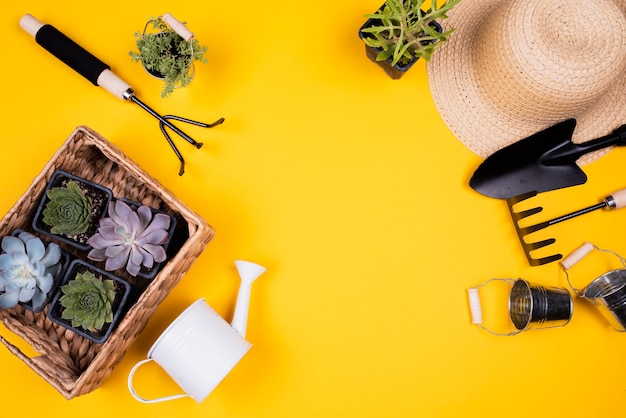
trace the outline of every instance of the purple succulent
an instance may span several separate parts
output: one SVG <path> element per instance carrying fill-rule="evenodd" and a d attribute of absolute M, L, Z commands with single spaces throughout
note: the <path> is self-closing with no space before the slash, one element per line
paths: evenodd
<path fill-rule="evenodd" d="M 136 211 L 123 201 L 117 200 L 109 203 L 108 212 L 108 217 L 101 219 L 97 233 L 89 239 L 88 243 L 92 248 L 87 257 L 92 260 L 105 262 L 105 270 L 112 271 L 125 267 L 129 274 L 136 276 L 142 267 L 152 268 L 155 263 L 166 261 L 166 254 L 164 246 L 169 240 L 170 217 L 162 212 L 154 215 L 150 207 L 144 205 L 139 207 Z"/>

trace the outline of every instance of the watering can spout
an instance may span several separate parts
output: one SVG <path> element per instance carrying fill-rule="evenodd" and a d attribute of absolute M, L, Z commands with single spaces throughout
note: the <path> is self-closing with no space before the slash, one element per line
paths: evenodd
<path fill-rule="evenodd" d="M 240 285 L 235 309 L 231 325 L 243 338 L 244 336 L 245 338 L 251 289 L 252 282 L 259 276 L 266 271 L 266 268 L 252 262 L 237 260 L 235 262 L 241 281 Z"/>

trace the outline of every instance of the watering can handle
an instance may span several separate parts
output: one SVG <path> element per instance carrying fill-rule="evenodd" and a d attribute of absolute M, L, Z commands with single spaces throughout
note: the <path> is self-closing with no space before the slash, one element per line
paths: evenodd
<path fill-rule="evenodd" d="M 154 359 L 148 358 L 138 362 L 131 370 L 128 377 L 128 387 L 133 397 L 139 401 L 143 403 L 155 403 L 167 401 L 181 398 L 190 396 L 187 394 L 180 394 L 163 397 L 152 399 L 147 399 L 142 397 L 138 395 L 133 385 L 133 378 L 135 373 L 139 367 L 153 360 Z"/>
<path fill-rule="evenodd" d="M 183 23 L 174 17 L 169 13 L 167 13 L 162 16 L 163 23 L 164 22 L 187 42 L 191 42 L 192 38 L 194 37 L 194 33 L 189 30 Z"/>
<path fill-rule="evenodd" d="M 560 262 L 564 270 L 568 270 L 581 260 L 587 255 L 595 248 L 593 244 L 586 242 L 582 246 L 575 250 L 567 257 Z"/>

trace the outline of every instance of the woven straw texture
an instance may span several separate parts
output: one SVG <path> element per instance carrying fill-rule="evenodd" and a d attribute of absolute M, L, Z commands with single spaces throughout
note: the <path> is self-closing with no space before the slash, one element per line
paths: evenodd
<path fill-rule="evenodd" d="M 456 28 L 448 42 L 442 45 L 427 66 L 430 88 L 435 103 L 444 121 L 459 140 L 478 156 L 487 157 L 497 150 L 565 119 L 574 118 L 578 121 L 572 142 L 584 142 L 609 133 L 626 121 L 626 0 L 571 0 L 562 2 L 509 0 L 462 0 L 449 14 L 449 18 L 441 22 L 446 30 Z M 607 149 L 583 157 L 578 163 L 585 164 L 603 155 Z"/>
<path fill-rule="evenodd" d="M 32 183 L 28 190 L 10 210 L 0 222 L 0 236 L 10 235 L 13 230 L 20 228 L 34 233 L 30 225 L 43 192 L 54 171 L 59 169 L 66 171 L 110 188 L 116 198 L 124 197 L 150 206 L 173 215 L 177 221 L 177 228 L 169 250 L 169 260 L 153 280 L 138 279 L 126 274 L 116 274 L 131 283 L 137 292 L 135 302 L 107 341 L 102 344 L 96 344 L 50 321 L 47 316 L 47 309 L 40 313 L 34 313 L 19 306 L 8 310 L 0 310 L 0 316 L 6 328 L 27 342 L 40 355 L 29 357 L 10 342 L 11 338 L 0 336 L 0 340 L 6 347 L 46 380 L 68 399 L 88 393 L 99 387 L 119 362 L 158 306 L 189 269 L 194 261 L 213 237 L 214 231 L 203 219 L 187 207 L 112 144 L 87 127 L 79 127 L 71 135 Z M 74 256 L 84 258 L 85 254 L 60 242 L 62 248 Z"/>

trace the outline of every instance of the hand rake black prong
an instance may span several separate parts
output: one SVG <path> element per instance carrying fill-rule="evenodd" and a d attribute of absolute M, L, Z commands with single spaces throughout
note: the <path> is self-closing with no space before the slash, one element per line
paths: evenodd
<path fill-rule="evenodd" d="M 225 119 L 221 118 L 214 122 L 209 124 L 188 119 L 173 115 L 166 115 L 159 118 L 159 125 L 163 134 L 179 160 L 181 164 L 179 172 L 179 176 L 183 176 L 185 163 L 181 154 L 173 142 L 170 136 L 165 129 L 165 126 L 172 128 L 174 126 L 168 120 L 171 119 L 202 127 L 209 128 L 222 124 Z M 199 148 L 204 144 L 194 141 L 189 137 L 193 142 L 189 142 Z M 175 131 L 180 135 L 180 131 L 177 127 Z M 185 133 L 185 136 L 181 135 L 185 140 L 188 137 Z"/>
<path fill-rule="evenodd" d="M 560 259 L 564 256 L 557 254 L 540 258 L 533 258 L 530 253 L 535 250 L 548 246 L 556 242 L 556 239 L 552 238 L 536 242 L 526 243 L 526 236 L 547 227 L 602 208 L 617 209 L 626 205 L 626 189 L 623 189 L 608 196 L 601 202 L 550 220 L 533 225 L 522 227 L 518 224 L 521 220 L 542 211 L 543 207 L 537 207 L 516 213 L 512 207 L 518 203 L 537 195 L 537 191 L 533 191 L 507 199 L 507 204 L 518 236 L 527 258 L 531 266 L 536 266 L 546 264 Z"/>

